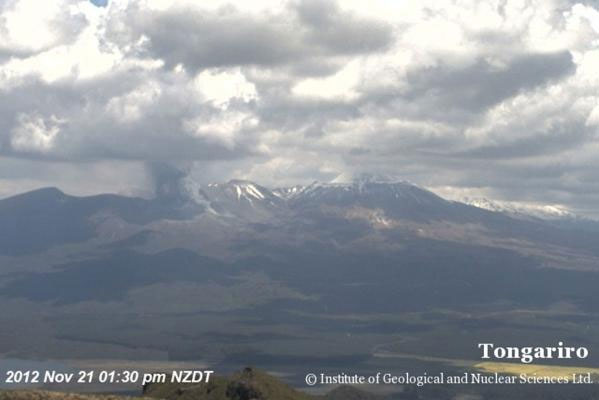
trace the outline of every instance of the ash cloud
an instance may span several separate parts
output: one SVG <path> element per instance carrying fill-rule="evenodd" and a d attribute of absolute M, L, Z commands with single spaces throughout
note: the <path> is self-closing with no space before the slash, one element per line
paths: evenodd
<path fill-rule="evenodd" d="M 186 195 L 183 189 L 183 180 L 190 174 L 191 164 L 154 161 L 147 163 L 147 169 L 152 181 L 154 192 L 154 196 L 159 199 L 169 202 L 180 202 L 186 200 Z"/>

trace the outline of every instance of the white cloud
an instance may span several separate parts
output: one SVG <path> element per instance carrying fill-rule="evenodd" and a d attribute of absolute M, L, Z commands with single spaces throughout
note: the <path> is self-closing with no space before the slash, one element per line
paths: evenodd
<path fill-rule="evenodd" d="M 27 153 L 45 153 L 51 150 L 55 143 L 55 140 L 60 131 L 60 126 L 67 121 L 61 120 L 53 115 L 49 118 L 44 118 L 39 115 L 18 114 L 17 119 L 17 124 L 12 132 L 11 146 L 15 149 Z"/>
<path fill-rule="evenodd" d="M 226 109 L 218 113 L 208 117 L 197 117 L 183 121 L 182 125 L 185 132 L 189 133 L 193 137 L 201 137 L 213 142 L 221 144 L 232 150 L 235 145 L 237 137 L 245 129 L 252 129 L 259 125 L 259 120 L 251 114 L 237 111 L 228 111 Z"/>
<path fill-rule="evenodd" d="M 111 98 L 106 105 L 106 112 L 114 117 L 118 120 L 123 123 L 133 122 L 145 117 L 148 108 L 154 104 L 162 94 L 162 90 L 159 84 L 155 82 L 144 82 L 141 86 L 137 87 L 125 94 L 117 96 Z"/>
<path fill-rule="evenodd" d="M 361 79 L 361 68 L 362 60 L 358 59 L 351 61 L 333 75 L 321 78 L 309 78 L 299 81 L 292 89 L 292 93 L 299 96 L 304 96 L 318 98 L 331 99 L 350 100 L 355 99 L 358 95 L 356 89 Z"/>
<path fill-rule="evenodd" d="M 433 187 L 447 187 L 471 194 L 481 188 L 509 200 L 564 202 L 583 207 L 599 198 L 599 182 L 590 184 L 597 159 L 597 127 L 599 123 L 599 11 L 592 3 L 576 4 L 565 0 L 449 1 L 402 2 L 387 0 L 333 2 L 328 0 L 195 1 L 129 0 L 111 1 L 106 8 L 94 7 L 86 1 L 61 0 L 41 6 L 32 0 L 10 0 L 0 4 L 0 157 L 48 160 L 77 168 L 83 162 L 143 163 L 154 160 L 185 160 L 195 162 L 213 178 L 245 177 L 272 184 L 330 178 L 360 169 L 397 175 Z M 525 172 L 514 178 L 514 166 Z"/>
<path fill-rule="evenodd" d="M 194 79 L 194 85 L 205 100 L 212 102 L 217 106 L 226 108 L 231 100 L 238 99 L 247 102 L 257 99 L 257 92 L 254 84 L 248 81 L 238 68 L 224 70 L 210 69 L 200 72 Z"/>
<path fill-rule="evenodd" d="M 0 6 L 1 17 L 0 22 L 0 50 L 17 53 L 35 53 L 72 40 L 73 33 L 77 33 L 86 23 L 84 15 L 74 2 L 66 0 L 47 2 L 41 8 L 39 1 L 31 0 L 6 0 Z"/>

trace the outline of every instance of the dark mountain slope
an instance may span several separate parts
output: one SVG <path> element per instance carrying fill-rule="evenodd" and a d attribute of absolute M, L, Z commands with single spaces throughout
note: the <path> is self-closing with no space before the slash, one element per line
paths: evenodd
<path fill-rule="evenodd" d="M 200 205 L 177 204 L 169 203 L 160 198 L 149 200 L 108 194 L 85 197 L 68 196 L 56 188 L 45 188 L 23 194 L 6 199 L 0 200 L 0 254 L 11 255 L 21 255 L 39 252 L 54 246 L 69 243 L 83 242 L 93 237 L 96 233 L 97 222 L 90 219 L 99 212 L 117 216 L 130 223 L 144 224 L 161 219 L 185 219 L 202 209 Z"/>
<path fill-rule="evenodd" d="M 5 287 L 0 289 L 0 295 L 26 298 L 37 301 L 53 301 L 61 304 L 65 304 L 87 300 L 110 301 L 120 300 L 132 289 L 159 283 L 180 282 L 193 282 L 226 281 L 228 269 L 219 261 L 198 255 L 190 251 L 181 249 L 173 249 L 152 255 L 146 255 L 127 250 L 111 253 L 108 257 L 56 266 L 54 272 L 29 274 L 11 282 Z"/>

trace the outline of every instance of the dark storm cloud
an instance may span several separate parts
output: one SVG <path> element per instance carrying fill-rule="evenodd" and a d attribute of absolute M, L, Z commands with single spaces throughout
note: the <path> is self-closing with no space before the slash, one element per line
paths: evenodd
<path fill-rule="evenodd" d="M 393 41 L 391 26 L 384 22 L 360 17 L 343 11 L 333 1 L 303 1 L 296 4 L 290 4 L 286 14 L 259 16 L 242 12 L 231 6 L 214 11 L 185 9 L 158 13 L 140 11 L 140 15 L 134 15 L 132 22 L 137 35 L 146 35 L 149 39 L 148 50 L 151 54 L 164 60 L 169 67 L 181 63 L 193 71 L 208 68 L 253 65 L 272 67 L 297 63 L 298 68 L 291 66 L 298 72 L 319 75 L 331 70 L 326 60 L 336 56 L 348 56 L 381 51 Z"/>
<path fill-rule="evenodd" d="M 420 119 L 432 119 L 455 124 L 463 124 L 470 120 L 479 118 L 489 109 L 505 100 L 515 96 L 558 81 L 575 73 L 576 67 L 568 50 L 558 52 L 519 54 L 511 57 L 497 65 L 492 64 L 487 58 L 481 57 L 465 65 L 458 65 L 442 62 L 434 66 L 418 66 L 407 71 L 405 85 L 371 89 L 365 88 L 365 99 L 376 107 L 394 113 L 400 112 L 402 115 Z"/>
<path fill-rule="evenodd" d="M 550 132 L 540 132 L 534 133 L 530 136 L 521 138 L 509 139 L 503 143 L 499 143 L 491 145 L 484 145 L 462 152 L 457 152 L 454 156 L 467 158 L 498 159 L 507 159 L 556 154 L 584 145 L 591 139 L 590 134 L 582 121 L 568 121 L 561 124 L 552 126 Z"/>
<path fill-rule="evenodd" d="M 341 55 L 362 54 L 380 50 L 390 45 L 393 39 L 391 27 L 387 24 L 380 21 L 359 17 L 347 12 L 342 12 L 337 3 L 332 1 L 310 0 L 305 0 L 297 3 L 295 8 L 300 20 L 307 29 L 306 35 L 309 43 L 316 48 L 321 48 L 326 55 Z"/>
<path fill-rule="evenodd" d="M 567 51 L 562 52 L 522 54 L 515 57 L 503 65 L 494 65 L 485 59 L 479 59 L 474 63 L 463 68 L 456 68 L 451 65 L 444 64 L 439 66 L 409 72 L 408 77 L 409 89 L 405 95 L 406 99 L 431 99 L 431 107 L 441 110 L 449 108 L 462 108 L 474 112 L 480 112 L 496 104 L 525 90 L 529 90 L 573 73 L 575 69 L 571 54 Z"/>
<path fill-rule="evenodd" d="M 274 96 L 266 102 L 262 102 L 256 111 L 260 114 L 265 125 L 269 127 L 277 127 L 290 132 L 300 129 L 307 125 L 311 126 L 331 120 L 331 121 L 352 119 L 358 117 L 361 113 L 358 105 L 351 102 L 335 101 L 323 99 L 316 99 L 297 98 L 289 96 Z"/>

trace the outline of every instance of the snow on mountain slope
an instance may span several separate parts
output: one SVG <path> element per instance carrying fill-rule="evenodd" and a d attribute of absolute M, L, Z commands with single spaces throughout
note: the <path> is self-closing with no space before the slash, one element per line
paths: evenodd
<path fill-rule="evenodd" d="M 305 186 L 299 185 L 286 188 L 277 188 L 272 192 L 279 197 L 287 200 L 308 199 L 329 199 L 342 197 L 355 199 L 375 194 L 381 196 L 387 197 L 389 196 L 396 199 L 408 199 L 425 202 L 443 200 L 439 197 L 430 191 L 421 188 L 407 181 L 383 179 L 374 177 L 367 175 L 351 180 L 343 180 L 337 179 L 331 182 L 321 182 L 317 181 Z"/>
<path fill-rule="evenodd" d="M 521 219 L 536 218 L 555 221 L 577 220 L 581 219 L 562 205 L 499 201 L 481 197 L 452 198 L 448 200 L 409 182 L 368 174 L 355 176 L 340 176 L 330 182 L 314 182 L 308 185 L 299 185 L 272 190 L 250 181 L 234 179 L 224 183 L 213 183 L 201 185 L 187 177 L 182 178 L 161 187 L 160 196 L 171 202 L 175 200 L 179 202 L 179 207 L 191 204 L 199 205 L 205 212 L 215 216 L 244 217 L 254 221 L 252 214 L 256 214 L 260 221 L 269 214 L 296 209 L 319 207 L 323 205 L 344 207 L 352 205 L 374 209 L 379 208 L 391 212 L 395 217 L 440 218 L 450 215 L 457 216 L 463 213 L 470 214 L 466 209 L 458 210 L 459 206 L 467 205 Z"/>
<path fill-rule="evenodd" d="M 561 205 L 548 205 L 520 202 L 513 202 L 493 200 L 485 198 L 466 197 L 456 201 L 465 204 L 495 212 L 499 212 L 516 217 L 532 217 L 550 220 L 576 219 L 580 218 L 577 215 L 571 212 L 565 207 Z"/>
<path fill-rule="evenodd" d="M 239 180 L 232 180 L 226 183 L 215 183 L 194 186 L 193 193 L 193 200 L 206 206 L 209 211 L 217 215 L 228 217 L 240 217 L 252 221 L 260 221 L 270 217 L 279 212 L 283 205 L 284 201 L 270 190 L 262 186 L 249 181 Z"/>
<path fill-rule="evenodd" d="M 221 201 L 226 200 L 230 201 L 234 200 L 238 202 L 247 202 L 251 204 L 260 203 L 274 204 L 279 201 L 279 197 L 274 195 L 272 191 L 264 187 L 249 181 L 239 180 L 231 180 L 226 183 L 213 183 L 201 186 L 198 188 L 201 195 L 214 201 Z"/>

